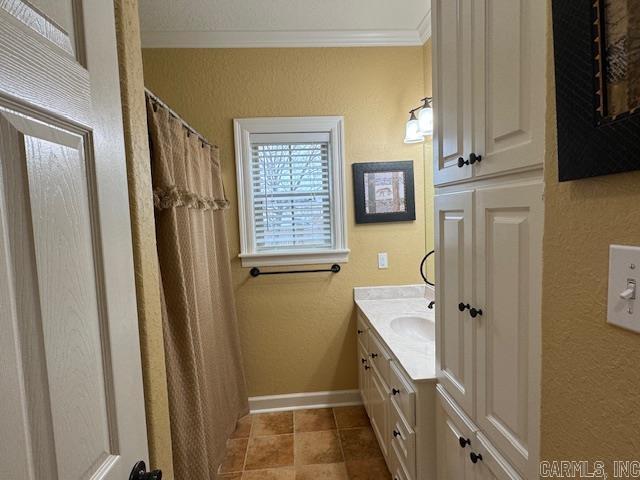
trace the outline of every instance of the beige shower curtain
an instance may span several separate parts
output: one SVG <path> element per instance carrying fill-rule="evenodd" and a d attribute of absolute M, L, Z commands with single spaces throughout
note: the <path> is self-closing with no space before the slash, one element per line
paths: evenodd
<path fill-rule="evenodd" d="M 226 440 L 234 429 L 237 419 L 249 411 L 240 348 L 223 210 L 228 206 L 223 189 L 218 148 L 204 143 L 188 130 L 162 106 L 147 97 L 147 108 L 152 154 L 152 168 L 157 240 L 163 299 L 163 317 L 175 477 L 181 480 L 212 480 L 225 452 Z"/>

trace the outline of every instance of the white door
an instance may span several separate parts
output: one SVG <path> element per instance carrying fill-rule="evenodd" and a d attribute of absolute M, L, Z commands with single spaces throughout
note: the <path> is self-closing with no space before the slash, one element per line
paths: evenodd
<path fill-rule="evenodd" d="M 470 416 L 474 416 L 474 356 L 473 349 L 475 320 L 470 317 L 468 308 L 461 312 L 459 304 L 474 304 L 473 279 L 473 191 L 440 195 L 435 197 L 436 279 L 436 322 L 437 356 L 436 363 L 438 379 L 447 391 Z"/>
<path fill-rule="evenodd" d="M 473 167 L 466 165 L 458 167 L 458 159 L 468 160 L 469 156 L 473 151 L 473 129 L 472 66 L 474 49 L 472 47 L 472 0 L 432 0 L 433 88 L 433 96 L 435 117 L 433 140 L 434 170 L 434 184 L 438 185 L 467 179 L 472 176 Z"/>
<path fill-rule="evenodd" d="M 475 440 L 474 429 L 468 421 L 463 420 L 461 416 L 456 413 L 455 409 L 457 408 L 450 397 L 438 390 L 438 400 L 436 405 L 437 437 L 438 460 L 437 464 L 438 480 L 474 480 L 474 469 L 470 457 L 475 447 Z"/>
<path fill-rule="evenodd" d="M 126 176 L 117 67 L 113 2 L 102 0 L 36 0 L 37 8 L 20 0 L 0 1 L 0 433 L 0 478 L 8 480 L 73 480 L 86 479 L 127 480 L 135 461 L 148 458 L 133 270 Z"/>
<path fill-rule="evenodd" d="M 476 242 L 478 307 L 483 313 L 477 316 L 477 406 L 476 424 L 491 443 L 517 469 L 529 478 L 537 477 L 538 440 L 540 365 L 540 315 L 543 215 L 542 182 L 519 185 L 476 190 Z"/>
<path fill-rule="evenodd" d="M 473 47 L 474 115 L 474 142 L 477 153 L 482 155 L 482 161 L 474 164 L 474 176 L 491 175 L 501 172 L 522 169 L 542 164 L 544 153 L 544 137 L 546 105 L 546 42 L 541 39 L 546 38 L 547 2 L 538 0 L 474 0 L 473 25 L 474 34 Z"/>

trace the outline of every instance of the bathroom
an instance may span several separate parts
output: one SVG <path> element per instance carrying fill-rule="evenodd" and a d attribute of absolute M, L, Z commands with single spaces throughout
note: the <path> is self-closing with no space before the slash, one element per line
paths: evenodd
<path fill-rule="evenodd" d="M 163 480 L 527 480 L 538 478 L 612 478 L 637 460 L 640 423 L 636 358 L 640 311 L 635 304 L 639 250 L 640 68 L 632 29 L 640 26 L 629 0 L 594 0 L 595 8 L 567 0 L 364 0 L 316 2 L 312 0 L 17 0 L 0 4 L 0 332 L 0 432 L 0 480 L 98 479 Z"/>

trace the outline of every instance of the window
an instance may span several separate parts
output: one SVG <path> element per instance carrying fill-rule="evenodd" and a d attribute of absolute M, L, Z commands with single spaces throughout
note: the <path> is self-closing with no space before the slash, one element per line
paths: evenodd
<path fill-rule="evenodd" d="M 244 267 L 257 266 L 291 265 L 346 262 L 348 258 L 345 221 L 343 141 L 343 117 L 287 117 L 283 118 L 264 118 L 238 119 L 234 121 L 235 133 L 241 248 L 240 258 Z"/>

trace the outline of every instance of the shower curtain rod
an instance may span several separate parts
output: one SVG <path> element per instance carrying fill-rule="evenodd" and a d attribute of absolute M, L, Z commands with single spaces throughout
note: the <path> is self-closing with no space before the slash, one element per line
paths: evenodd
<path fill-rule="evenodd" d="M 171 116 L 178 120 L 182 123 L 183 127 L 196 136 L 204 143 L 211 146 L 216 146 L 210 142 L 200 133 L 191 126 L 178 114 L 162 100 L 155 94 L 152 91 L 145 87 L 145 94 L 153 101 L 157 103 L 166 109 L 167 109 Z"/>

